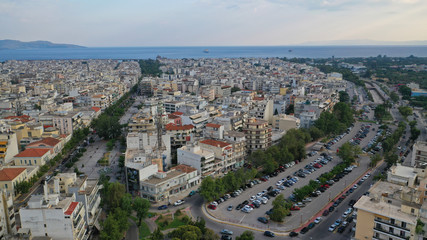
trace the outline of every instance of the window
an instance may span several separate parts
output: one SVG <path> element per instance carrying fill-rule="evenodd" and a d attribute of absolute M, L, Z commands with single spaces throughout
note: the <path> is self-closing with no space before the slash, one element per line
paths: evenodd
<path fill-rule="evenodd" d="M 415 209 L 411 208 L 411 213 L 414 213 L 415 211 Z"/>
<path fill-rule="evenodd" d="M 390 227 L 389 230 L 390 233 L 393 233 L 394 232 L 394 228 Z"/>
<path fill-rule="evenodd" d="M 390 220 L 391 224 L 395 224 L 395 219 L 392 219 Z"/>
<path fill-rule="evenodd" d="M 405 232 L 404 231 L 400 231 L 400 235 L 401 237 L 405 237 Z"/>
<path fill-rule="evenodd" d="M 402 228 L 406 228 L 406 222 L 401 222 L 401 226 Z"/>
<path fill-rule="evenodd" d="M 6 190 L 8 187 L 8 185 L 6 183 L 5 186 Z"/>

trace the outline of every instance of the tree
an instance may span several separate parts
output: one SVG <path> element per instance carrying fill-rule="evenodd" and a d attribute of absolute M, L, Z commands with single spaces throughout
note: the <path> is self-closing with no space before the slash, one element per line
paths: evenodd
<path fill-rule="evenodd" d="M 252 231 L 247 230 L 245 231 L 241 234 L 242 235 L 236 237 L 236 240 L 253 240 L 255 239 L 254 234 Z"/>
<path fill-rule="evenodd" d="M 350 100 L 349 94 L 345 91 L 340 91 L 339 94 L 339 101 L 341 102 L 348 103 Z"/>
<path fill-rule="evenodd" d="M 385 156 L 385 160 L 389 166 L 394 165 L 397 163 L 399 157 L 397 157 L 399 156 L 391 152 L 388 152 Z"/>
<path fill-rule="evenodd" d="M 183 240 L 199 240 L 199 239 L 202 235 L 202 234 L 201 230 L 197 227 L 192 225 L 185 225 L 177 228 L 171 232 L 169 233 L 169 237 L 178 239 Z"/>
<path fill-rule="evenodd" d="M 401 115 L 405 118 L 406 118 L 414 113 L 413 112 L 413 111 L 411 107 L 405 106 L 401 106 L 399 107 L 398 108 L 398 109 Z"/>
<path fill-rule="evenodd" d="M 207 176 L 207 177 L 203 179 L 200 188 L 200 194 L 204 199 L 208 201 L 212 201 L 214 199 L 218 196 L 218 193 L 215 192 L 215 183 L 214 179 L 210 176 Z"/>
<path fill-rule="evenodd" d="M 106 114 L 101 114 L 101 116 L 93 121 L 93 125 L 98 135 L 98 136 L 102 137 L 106 139 L 112 139 L 117 137 L 120 136 L 121 132 L 121 126 L 119 122 L 118 117 L 114 116 L 109 116 Z"/>
<path fill-rule="evenodd" d="M 399 87 L 399 91 L 402 95 L 404 100 L 405 99 L 410 99 L 411 95 L 412 95 L 412 91 L 411 88 L 410 88 L 405 85 L 403 85 Z"/>
<path fill-rule="evenodd" d="M 159 228 L 156 228 L 156 229 L 151 235 L 150 239 L 153 240 L 162 240 L 164 239 L 164 235 Z"/>
<path fill-rule="evenodd" d="M 139 222 L 139 226 L 140 224 L 141 226 L 142 218 L 145 217 L 148 212 L 149 209 L 151 204 L 150 203 L 147 199 L 144 199 L 140 197 L 138 197 L 134 199 L 133 206 L 135 211 L 136 211 Z"/>
<path fill-rule="evenodd" d="M 105 196 L 105 201 L 109 208 L 112 209 L 118 208 L 120 206 L 121 200 L 125 194 L 126 190 L 124 185 L 118 182 L 114 182 L 107 185 L 107 190 Z"/>
<path fill-rule="evenodd" d="M 314 126 L 313 126 L 309 128 L 309 132 L 312 139 L 312 141 L 314 141 L 324 136 L 324 132 L 318 128 Z"/>
<path fill-rule="evenodd" d="M 382 119 L 384 117 L 386 113 L 386 109 L 384 105 L 382 104 L 380 105 L 379 105 L 375 108 L 374 112 L 374 116 L 378 119 Z"/>
<path fill-rule="evenodd" d="M 133 209 L 132 204 L 132 198 L 131 194 L 127 193 L 121 198 L 120 202 L 120 206 L 122 210 L 126 211 L 128 215 L 130 215 Z"/>
<path fill-rule="evenodd" d="M 216 240 L 220 239 L 219 235 L 215 233 L 212 229 L 206 229 L 204 233 L 203 232 L 202 240 Z"/>
<path fill-rule="evenodd" d="M 393 91 L 393 92 L 390 93 L 390 97 L 392 101 L 396 103 L 397 102 L 398 102 L 400 98 L 399 97 L 397 93 Z"/>
<path fill-rule="evenodd" d="M 354 161 L 356 157 L 356 155 L 360 154 L 361 150 L 359 146 L 354 146 L 347 142 L 340 147 L 337 155 L 345 162 L 350 163 Z"/>
<path fill-rule="evenodd" d="M 114 211 L 114 215 L 113 215 L 116 220 L 117 224 L 119 228 L 119 230 L 122 234 L 124 232 L 129 228 L 128 215 L 125 211 L 119 208 L 116 208 Z"/>
<path fill-rule="evenodd" d="M 120 231 L 119 228 L 119 226 L 117 221 L 114 217 L 113 214 L 109 214 L 102 224 L 102 230 L 100 233 L 100 238 L 103 240 L 118 240 L 122 239 L 123 235 Z"/>
<path fill-rule="evenodd" d="M 375 167 L 380 160 L 381 162 L 382 156 L 379 154 L 375 154 L 370 157 L 371 162 L 370 163 L 370 167 Z"/>

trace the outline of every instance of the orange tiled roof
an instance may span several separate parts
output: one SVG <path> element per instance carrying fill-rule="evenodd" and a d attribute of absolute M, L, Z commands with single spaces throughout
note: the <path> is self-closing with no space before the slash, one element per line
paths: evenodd
<path fill-rule="evenodd" d="M 186 130 L 190 130 L 194 128 L 194 126 L 190 124 L 188 125 L 177 125 L 170 123 L 165 126 L 166 131 L 167 130 L 169 131 Z"/>
<path fill-rule="evenodd" d="M 232 145 L 226 142 L 220 141 L 219 141 L 211 139 L 205 139 L 207 140 L 203 140 L 199 142 L 201 143 L 214 146 L 216 147 L 220 147 L 222 148 L 230 145 Z"/>
<path fill-rule="evenodd" d="M 73 202 L 69 205 L 68 209 L 63 213 L 66 215 L 71 215 L 74 211 L 78 204 L 78 202 Z"/>
<path fill-rule="evenodd" d="M 25 168 L 5 168 L 1 170 L 0 171 L 0 181 L 10 181 L 14 179 L 18 176 L 24 171 L 27 169 Z"/>
<path fill-rule="evenodd" d="M 171 119 L 176 119 L 181 118 L 179 116 L 172 114 L 168 114 L 168 118 Z"/>
<path fill-rule="evenodd" d="M 222 126 L 218 124 L 208 123 L 207 122 L 206 127 L 219 128 Z"/>
<path fill-rule="evenodd" d="M 174 169 L 187 173 L 190 173 L 198 170 L 190 166 L 182 164 L 181 164 L 179 165 L 178 165 L 174 167 L 171 168 Z"/>
<path fill-rule="evenodd" d="M 178 111 L 171 114 L 175 115 L 179 115 L 177 116 L 183 115 L 183 112 L 178 112 Z"/>
<path fill-rule="evenodd" d="M 92 107 L 90 108 L 96 112 L 99 112 L 101 109 L 102 108 L 96 107 Z"/>
<path fill-rule="evenodd" d="M 48 137 L 46 138 L 45 138 L 41 140 L 28 144 L 27 146 L 35 146 L 39 144 L 43 144 L 54 147 L 55 146 L 59 143 L 60 143 L 60 140 L 56 139 L 57 138 Z"/>
<path fill-rule="evenodd" d="M 43 148 L 28 148 L 14 156 L 17 157 L 41 157 L 45 155 L 51 149 Z"/>

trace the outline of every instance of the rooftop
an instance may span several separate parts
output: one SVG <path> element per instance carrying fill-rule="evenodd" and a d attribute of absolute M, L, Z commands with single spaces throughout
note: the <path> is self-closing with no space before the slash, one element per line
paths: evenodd
<path fill-rule="evenodd" d="M 54 147 L 55 146 L 59 143 L 61 142 L 61 141 L 55 138 L 49 137 L 45 138 L 42 138 L 44 139 L 34 142 L 33 142 L 27 145 L 28 146 L 35 146 L 39 144 L 42 144 Z"/>
<path fill-rule="evenodd" d="M 418 141 L 414 144 L 414 148 L 417 148 L 417 150 L 422 151 L 427 151 L 427 142 L 419 141 Z"/>
<path fill-rule="evenodd" d="M 28 148 L 14 156 L 17 157 L 41 157 L 45 155 L 51 149 L 41 148 Z"/>
<path fill-rule="evenodd" d="M 179 176 L 182 175 L 187 174 L 185 173 L 180 171 L 172 170 L 168 172 L 166 172 L 166 176 L 163 178 L 159 178 L 154 176 L 149 179 L 144 181 L 145 183 L 155 185 L 162 183 Z"/>
<path fill-rule="evenodd" d="M 392 218 L 409 223 L 410 224 L 416 224 L 417 218 L 415 215 L 411 215 L 401 211 L 400 207 L 392 205 L 382 201 L 378 201 L 370 197 L 366 196 L 362 196 L 356 203 L 354 206 L 354 208 L 358 209 L 375 214 Z"/>
<path fill-rule="evenodd" d="M 231 145 L 232 144 L 225 142 L 211 139 L 207 139 L 205 140 L 201 140 L 200 143 L 209 145 L 217 147 L 219 147 L 223 148 Z"/>
<path fill-rule="evenodd" d="M 190 166 L 183 164 L 179 164 L 181 165 L 178 165 L 174 167 L 171 168 L 182 172 L 189 173 L 196 171 L 198 170 Z"/>
<path fill-rule="evenodd" d="M 26 171 L 26 168 L 4 168 L 0 170 L 0 181 L 10 181 L 14 179 L 18 176 L 23 172 Z"/>

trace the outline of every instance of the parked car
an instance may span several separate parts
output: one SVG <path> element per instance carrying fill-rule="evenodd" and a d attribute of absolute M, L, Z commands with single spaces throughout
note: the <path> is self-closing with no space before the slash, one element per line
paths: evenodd
<path fill-rule="evenodd" d="M 230 211 L 234 210 L 233 209 L 233 206 L 231 205 L 229 206 L 228 206 L 227 210 Z"/>
<path fill-rule="evenodd" d="M 174 204 L 174 206 L 178 206 L 183 204 L 184 203 L 186 202 L 183 200 L 177 200 Z"/>
<path fill-rule="evenodd" d="M 229 235 L 222 235 L 221 238 L 221 240 L 232 240 L 232 237 Z"/>
<path fill-rule="evenodd" d="M 162 205 L 158 207 L 158 210 L 164 210 L 168 208 L 168 206 L 166 205 Z"/>
<path fill-rule="evenodd" d="M 291 231 L 289 235 L 290 237 L 294 237 L 298 236 L 298 233 L 297 233 L 293 231 L 292 232 Z"/>
<path fill-rule="evenodd" d="M 233 232 L 227 229 L 223 229 L 223 231 L 222 229 L 220 233 L 226 235 L 233 235 Z"/>
<path fill-rule="evenodd" d="M 260 217 L 257 219 L 259 222 L 263 222 L 261 223 L 267 224 L 269 222 L 267 218 L 263 217 Z"/>
<path fill-rule="evenodd" d="M 207 208 L 214 210 L 216 210 L 217 206 L 212 204 L 211 204 L 207 206 L 209 207 Z"/>
<path fill-rule="evenodd" d="M 264 236 L 273 237 L 275 237 L 275 234 L 273 232 L 269 231 L 265 231 L 264 234 Z"/>
<path fill-rule="evenodd" d="M 329 214 L 329 210 L 324 210 L 323 214 L 321 215 L 326 216 Z"/>
<path fill-rule="evenodd" d="M 301 229 L 300 232 L 302 234 L 304 234 L 308 232 L 309 230 L 309 228 L 307 227 L 305 227 Z"/>
<path fill-rule="evenodd" d="M 314 221 L 314 223 L 318 224 L 319 223 L 322 221 L 322 217 L 317 217 Z"/>

